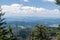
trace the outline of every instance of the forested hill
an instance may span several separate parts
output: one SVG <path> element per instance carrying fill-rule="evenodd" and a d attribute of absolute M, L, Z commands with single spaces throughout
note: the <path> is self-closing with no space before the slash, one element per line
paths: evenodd
<path fill-rule="evenodd" d="M 37 24 L 41 24 L 47 26 L 47 27 L 50 26 L 48 27 L 56 25 L 54 26 L 56 26 L 60 24 L 60 19 L 39 19 L 30 21 L 29 20 L 25 21 L 26 20 L 18 21 L 14 20 L 16 21 L 7 21 L 8 24 L 16 25 L 16 24 L 20 26 L 27 26 L 31 27 Z M 30 18 L 30 20 L 31 20 L 31 19 Z"/>

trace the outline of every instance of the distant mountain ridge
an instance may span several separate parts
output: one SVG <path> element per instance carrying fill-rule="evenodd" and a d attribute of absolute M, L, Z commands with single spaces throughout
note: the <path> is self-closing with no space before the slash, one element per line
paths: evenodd
<path fill-rule="evenodd" d="M 7 21 L 7 23 L 17 25 L 15 24 L 22 26 L 35 26 L 37 24 L 41 24 L 47 26 L 55 24 L 59 25 L 60 23 L 60 19 L 38 19 L 34 20 L 28 19 L 27 20 L 17 21 Z M 31 20 L 31 21 L 30 22 L 30 20 Z"/>

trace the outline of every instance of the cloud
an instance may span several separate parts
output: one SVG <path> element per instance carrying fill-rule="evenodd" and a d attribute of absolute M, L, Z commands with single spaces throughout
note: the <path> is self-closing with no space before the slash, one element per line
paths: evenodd
<path fill-rule="evenodd" d="M 42 0 L 45 2 L 55 2 L 55 0 Z"/>
<path fill-rule="evenodd" d="M 57 24 L 51 24 L 53 25 L 49 25 L 49 27 L 59 27 L 59 25 Z"/>
<path fill-rule="evenodd" d="M 6 12 L 5 16 L 8 17 L 12 18 L 13 17 L 19 17 L 17 18 L 22 17 L 27 17 L 25 16 L 30 17 L 28 16 L 33 17 L 39 17 L 43 18 L 41 17 L 46 18 L 60 18 L 60 11 L 59 11 L 56 9 L 51 10 L 40 7 L 40 8 L 35 7 L 25 6 L 21 4 L 14 4 L 10 5 L 2 5 L 3 11 Z"/>
<path fill-rule="evenodd" d="M 30 2 L 28 0 L 24 0 L 24 2 Z"/>

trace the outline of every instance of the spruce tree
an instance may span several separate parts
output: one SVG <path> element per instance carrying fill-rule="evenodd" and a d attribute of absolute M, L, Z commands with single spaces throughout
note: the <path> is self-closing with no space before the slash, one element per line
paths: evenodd
<path fill-rule="evenodd" d="M 5 13 L 2 12 L 2 9 L 0 5 L 0 40 L 7 40 L 6 33 L 7 35 L 6 26 L 5 18 L 3 18 L 3 17 Z"/>
<path fill-rule="evenodd" d="M 32 40 L 49 40 L 49 33 L 47 29 L 46 30 L 45 26 L 41 25 L 36 25 L 36 26 L 32 33 Z"/>
<path fill-rule="evenodd" d="M 2 12 L 2 9 L 0 5 L 0 40 L 19 40 L 18 37 L 14 37 L 11 26 L 9 25 L 10 26 L 6 27 L 5 17 L 4 19 L 3 17 L 5 13 Z"/>
<path fill-rule="evenodd" d="M 21 40 L 19 38 L 14 36 L 14 34 L 10 25 L 8 27 L 8 37 L 9 35 L 8 40 Z"/>
<path fill-rule="evenodd" d="M 10 24 L 8 27 L 8 32 L 9 40 L 13 40 L 13 35 L 12 30 Z"/>

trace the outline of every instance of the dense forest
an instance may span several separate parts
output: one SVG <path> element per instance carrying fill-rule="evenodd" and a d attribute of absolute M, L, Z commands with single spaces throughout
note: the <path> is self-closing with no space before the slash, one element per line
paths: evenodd
<path fill-rule="evenodd" d="M 5 15 L 5 11 L 3 14 L 2 10 L 3 10 L 0 5 L 0 40 L 60 40 L 60 25 L 57 26 L 59 27 L 46 27 L 45 25 L 37 24 L 31 28 L 32 27 L 28 27 L 22 28 L 17 26 L 19 25 L 16 25 L 16 28 L 11 28 L 14 27 L 9 24 L 6 23 L 8 22 L 6 22 L 4 17 L 3 16 Z M 56 4 L 59 5 L 60 5 L 60 0 L 56 0 Z"/>

